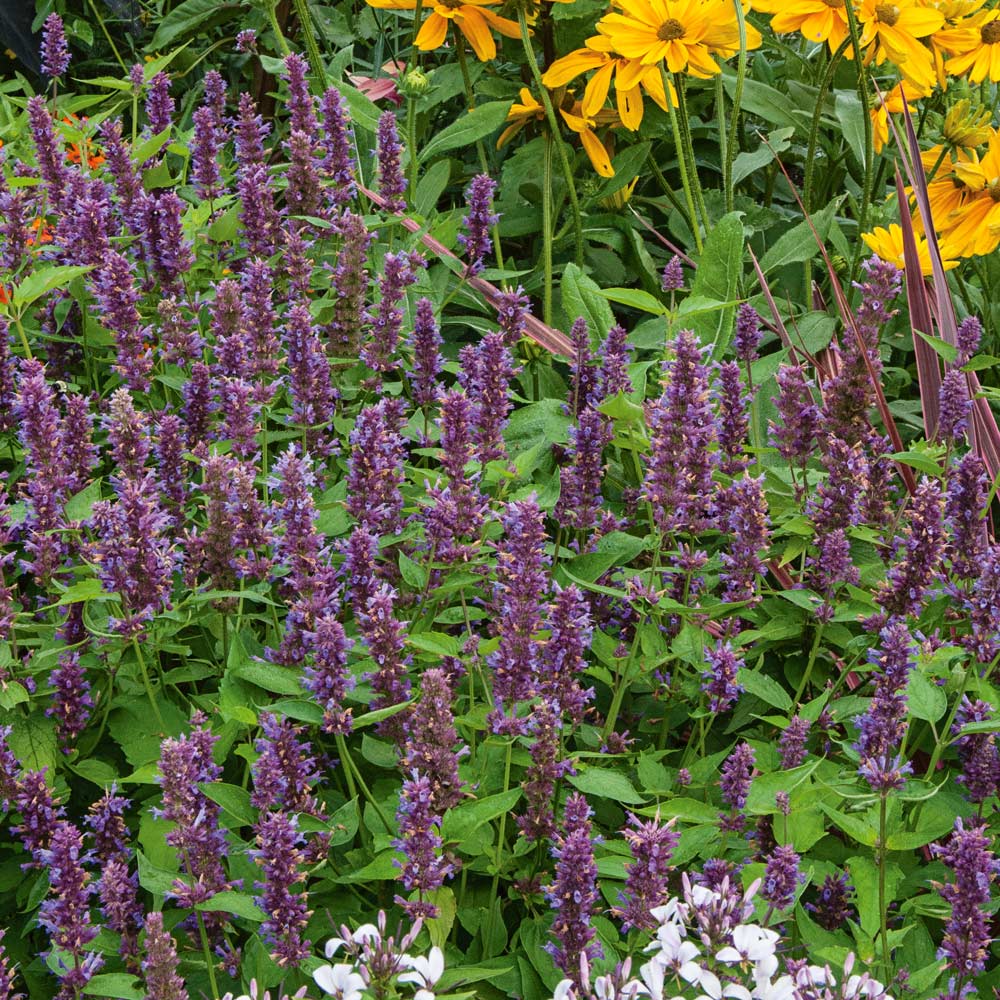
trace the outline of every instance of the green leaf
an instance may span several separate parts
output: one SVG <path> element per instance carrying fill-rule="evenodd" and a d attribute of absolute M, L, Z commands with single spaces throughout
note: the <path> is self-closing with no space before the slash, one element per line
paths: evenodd
<path fill-rule="evenodd" d="M 865 112 L 857 93 L 853 91 L 841 91 L 836 94 L 834 105 L 835 114 L 842 129 L 842 133 L 857 161 L 860 165 L 864 165 L 865 140 L 864 121 Z"/>
<path fill-rule="evenodd" d="M 54 289 L 65 287 L 78 277 L 90 271 L 91 267 L 76 265 L 53 265 L 36 269 L 21 282 L 13 288 L 11 295 L 11 303 L 19 309 L 29 305 Z"/>
<path fill-rule="evenodd" d="M 91 517 L 93 504 L 101 498 L 101 482 L 99 478 L 77 493 L 66 502 L 64 510 L 68 521 L 82 521 Z"/>
<path fill-rule="evenodd" d="M 83 995 L 90 996 L 116 998 L 120 1000 L 144 1000 L 146 993 L 138 984 L 138 980 L 130 974 L 124 973 L 109 973 L 94 975 L 83 988 Z"/>
<path fill-rule="evenodd" d="M 708 234 L 691 288 L 691 294 L 727 303 L 736 298 L 742 270 L 745 237 L 741 213 L 733 212 L 722 217 Z M 726 305 L 715 312 L 693 317 L 692 326 L 701 343 L 713 345 L 713 358 L 718 360 L 725 351 L 731 338 L 735 309 L 734 305 Z"/>
<path fill-rule="evenodd" d="M 172 128 L 168 128 L 154 136 L 152 136 L 140 143 L 133 149 L 132 158 L 136 164 L 142 164 L 157 154 L 171 139 Z"/>
<path fill-rule="evenodd" d="M 931 335 L 919 330 L 914 329 L 914 332 L 924 341 L 945 361 L 950 364 L 954 363 L 957 357 L 957 347 L 937 337 Z"/>
<path fill-rule="evenodd" d="M 584 793 L 613 800 L 628 805 L 639 805 L 645 803 L 645 798 L 639 794 L 629 780 L 621 772 L 597 768 L 589 768 L 567 778 L 569 782 Z"/>
<path fill-rule="evenodd" d="M 148 46 L 148 51 L 155 51 L 167 48 L 178 38 L 187 33 L 206 28 L 212 22 L 225 19 L 236 12 L 240 4 L 216 0 L 186 0 L 160 19 L 155 33 Z"/>
<path fill-rule="evenodd" d="M 380 110 L 367 96 L 347 82 L 340 81 L 333 84 L 340 93 L 350 112 L 350 120 L 355 126 L 360 127 L 373 134 L 377 131 L 378 119 L 380 115 Z"/>
<path fill-rule="evenodd" d="M 774 707 L 786 712 L 791 710 L 793 706 L 792 698 L 778 682 L 769 676 L 760 672 L 743 668 L 738 671 L 738 682 L 748 692 Z"/>
<path fill-rule="evenodd" d="M 443 159 L 430 166 L 419 179 L 414 200 L 414 207 L 418 215 L 426 217 L 430 216 L 434 209 L 450 178 L 451 164 L 448 159 Z"/>
<path fill-rule="evenodd" d="M 268 663 L 248 660 L 228 670 L 229 674 L 248 681 L 269 692 L 285 695 L 301 695 L 300 672 Z"/>
<path fill-rule="evenodd" d="M 95 578 L 85 578 L 75 582 L 67 589 L 58 602 L 58 606 L 64 606 L 69 604 L 82 603 L 108 596 L 104 590 L 101 581 Z"/>
<path fill-rule="evenodd" d="M 933 723 L 943 718 L 947 710 L 947 698 L 944 690 L 933 683 L 921 671 L 915 670 L 910 675 L 907 691 L 907 706 L 911 714 L 916 718 Z"/>
<path fill-rule="evenodd" d="M 938 462 L 925 453 L 913 451 L 906 451 L 892 454 L 890 458 L 895 462 L 910 466 L 928 475 L 939 477 L 942 470 Z"/>
<path fill-rule="evenodd" d="M 428 578 L 428 572 L 426 568 L 409 557 L 404 553 L 400 551 L 398 561 L 401 575 L 406 583 L 416 591 L 423 591 L 427 584 Z"/>
<path fill-rule="evenodd" d="M 579 556 L 570 561 L 567 565 L 574 578 L 592 582 L 613 566 L 623 567 L 631 563 L 634 558 L 648 546 L 646 540 L 623 532 L 616 531 L 601 537 L 594 552 Z"/>
<path fill-rule="evenodd" d="M 761 269 L 766 273 L 779 267 L 812 259 L 819 251 L 817 241 L 817 233 L 821 241 L 827 238 L 838 202 L 833 201 L 821 210 L 812 214 L 812 227 L 809 220 L 804 220 L 781 235 L 769 248 L 760 260 Z"/>
<path fill-rule="evenodd" d="M 608 302 L 601 292 L 600 287 L 575 264 L 571 262 L 565 265 L 561 287 L 562 306 L 567 319 L 573 322 L 578 316 L 586 320 L 591 334 L 603 338 L 615 323 L 614 315 Z"/>
<path fill-rule="evenodd" d="M 615 287 L 602 290 L 601 294 L 610 301 L 618 303 L 638 310 L 656 315 L 666 315 L 668 311 L 666 306 L 659 300 L 649 293 L 638 289 L 622 288 Z"/>
<path fill-rule="evenodd" d="M 221 912 L 230 913 L 259 923 L 267 919 L 267 915 L 256 905 L 248 894 L 227 890 L 216 894 L 209 899 L 196 904 L 195 909 L 202 912 Z"/>
<path fill-rule="evenodd" d="M 433 136 L 423 147 L 419 156 L 420 162 L 426 162 L 443 152 L 454 149 L 468 147 L 499 129 L 506 119 L 511 105 L 510 101 L 494 101 L 485 103 L 466 113 L 456 121 Z"/>
<path fill-rule="evenodd" d="M 172 891 L 174 884 L 179 877 L 179 873 L 161 868 L 153 864 L 142 851 L 137 851 L 139 884 L 149 892 L 162 895 Z"/>
<path fill-rule="evenodd" d="M 794 132 L 794 127 L 786 126 L 769 132 L 766 143 L 762 138 L 757 150 L 750 152 L 741 152 L 735 158 L 733 165 L 732 181 L 734 185 L 739 183 L 757 170 L 769 164 L 780 154 L 789 148 L 791 136 Z"/>
<path fill-rule="evenodd" d="M 400 713 L 412 704 L 411 700 L 363 714 L 357 717 L 353 721 L 353 727 L 355 731 L 375 724 Z"/>
<path fill-rule="evenodd" d="M 256 810 L 250 805 L 250 794 L 242 787 L 221 782 L 201 782 L 199 787 L 207 798 L 221 806 L 224 810 L 242 826 L 252 826 L 256 820 Z"/>
<path fill-rule="evenodd" d="M 104 761 L 93 758 L 79 760 L 70 766 L 73 771 L 102 788 L 107 788 L 118 779 L 117 771 L 109 764 Z"/>
<path fill-rule="evenodd" d="M 460 648 L 459 640 L 455 637 L 439 632 L 423 632 L 407 635 L 407 642 L 411 645 L 424 651 L 443 656 L 459 656 Z"/>

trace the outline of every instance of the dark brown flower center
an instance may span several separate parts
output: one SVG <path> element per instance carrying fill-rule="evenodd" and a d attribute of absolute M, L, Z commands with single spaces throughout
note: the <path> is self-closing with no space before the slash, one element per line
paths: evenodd
<path fill-rule="evenodd" d="M 893 26 L 898 22 L 900 15 L 900 9 L 896 5 L 888 3 L 881 3 L 876 5 L 875 12 L 877 18 L 879 22 L 888 26 Z"/>
<path fill-rule="evenodd" d="M 829 7 L 835 9 L 844 9 L 846 6 L 846 0 L 824 0 L 824 3 Z"/>
<path fill-rule="evenodd" d="M 1000 40 L 1000 20 L 994 20 L 982 26 L 981 31 L 981 39 L 983 44 L 990 45 L 997 44 Z"/>
<path fill-rule="evenodd" d="M 681 22 L 674 18 L 670 18 L 661 25 L 657 33 L 657 37 L 660 41 L 669 42 L 681 38 L 685 35 L 685 29 Z"/>

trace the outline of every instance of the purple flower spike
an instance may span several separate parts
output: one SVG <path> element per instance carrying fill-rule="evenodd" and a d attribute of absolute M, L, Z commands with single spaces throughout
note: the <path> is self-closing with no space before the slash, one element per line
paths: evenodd
<path fill-rule="evenodd" d="M 306 905 L 306 893 L 293 891 L 295 886 L 306 880 L 306 873 L 300 869 L 306 857 L 300 846 L 303 838 L 298 829 L 298 819 L 283 812 L 272 812 L 257 824 L 257 849 L 249 851 L 250 856 L 261 866 L 264 877 L 263 881 L 255 883 L 261 894 L 255 901 L 268 916 L 261 926 L 262 937 L 270 946 L 270 957 L 282 968 L 297 967 L 311 953 L 311 943 L 303 934 L 311 914 Z"/>
<path fill-rule="evenodd" d="M 60 654 L 57 668 L 50 674 L 50 683 L 54 689 L 52 705 L 46 710 L 46 714 L 56 718 L 58 739 L 65 753 L 69 753 L 77 738 L 87 726 L 94 703 L 90 695 L 90 686 L 77 652 L 68 651 Z"/>
<path fill-rule="evenodd" d="M 684 278 L 682 264 L 680 258 L 675 254 L 670 259 L 663 269 L 661 280 L 661 287 L 664 292 L 673 292 L 681 290 L 684 286 Z"/>
<path fill-rule="evenodd" d="M 170 934 L 164 929 L 162 913 L 157 911 L 148 914 L 145 920 L 145 956 L 141 966 L 145 981 L 147 1000 L 190 1000 L 184 981 L 178 974 L 179 961 L 174 941 Z"/>
<path fill-rule="evenodd" d="M 356 185 L 352 146 L 353 137 L 349 129 L 349 119 L 343 100 L 337 88 L 331 86 L 323 96 L 321 103 L 323 123 L 323 137 L 322 144 L 325 155 L 322 164 L 322 172 L 334 182 L 326 193 L 335 207 L 345 204 L 353 197 Z"/>
<path fill-rule="evenodd" d="M 454 875 L 454 865 L 440 854 L 442 843 L 439 831 L 441 822 L 433 810 L 431 783 L 427 777 L 414 770 L 403 783 L 397 817 L 401 836 L 392 845 L 404 854 L 405 860 L 397 863 L 401 870 L 401 879 L 408 892 L 418 891 L 418 901 L 408 901 L 397 896 L 396 900 L 406 911 L 411 918 L 434 918 L 437 914 L 437 907 L 423 899 L 424 895 L 441 887 L 446 879 Z"/>
<path fill-rule="evenodd" d="M 702 674 L 702 689 L 709 697 L 708 707 L 711 712 L 718 713 L 728 711 L 735 704 L 743 690 L 736 680 L 739 669 L 743 666 L 742 659 L 736 656 L 729 644 L 720 640 L 713 649 L 706 651 L 706 657 L 710 668 Z"/>
<path fill-rule="evenodd" d="M 468 261 L 467 266 L 469 274 L 479 274 L 484 268 L 484 260 L 491 250 L 491 229 L 499 220 L 499 214 L 492 212 L 492 202 L 497 184 L 487 175 L 481 174 L 474 177 L 466 191 L 466 200 L 468 207 L 468 214 L 462 218 L 467 232 L 458 235 L 458 242 L 463 248 Z"/>
<path fill-rule="evenodd" d="M 378 194 L 387 201 L 387 209 L 392 212 L 403 212 L 407 206 L 404 197 L 407 187 L 401 164 L 402 146 L 399 140 L 395 115 L 390 109 L 380 115 L 376 133 L 379 185 Z"/>
<path fill-rule="evenodd" d="M 669 897 L 668 876 L 671 869 L 670 860 L 680 840 L 680 834 L 672 828 L 673 820 L 663 825 L 658 816 L 645 822 L 629 813 L 629 825 L 622 832 L 632 851 L 633 861 L 626 865 L 626 881 L 624 890 L 618 895 L 619 905 L 613 911 L 621 919 L 623 933 L 635 928 L 642 930 L 654 930 L 657 924 L 650 911 L 664 904 Z"/>
<path fill-rule="evenodd" d="M 412 373 L 409 377 L 412 387 L 413 399 L 417 406 L 425 407 L 433 405 L 437 400 L 440 390 L 438 379 L 443 367 L 440 348 L 443 341 L 435 318 L 433 303 L 427 297 L 422 297 L 416 302 L 414 328 L 410 344 L 413 356 Z"/>
<path fill-rule="evenodd" d="M 176 103 L 170 94 L 170 80 L 168 75 L 161 71 L 152 77 L 149 82 L 146 103 L 146 112 L 152 134 L 157 135 L 171 127 Z"/>
<path fill-rule="evenodd" d="M 545 946 L 564 975 L 579 986 L 581 959 L 593 960 L 601 956 L 602 950 L 591 922 L 592 911 L 599 897 L 597 886 L 597 871 L 590 822 L 592 812 L 582 794 L 575 793 L 566 800 L 563 830 L 552 850 L 556 863 L 554 880 L 545 892 L 555 914 L 551 932 L 555 940 Z"/>
<path fill-rule="evenodd" d="M 41 61 L 42 71 L 45 76 L 54 79 L 62 76 L 68 68 L 70 61 L 70 52 L 66 40 L 64 24 L 61 17 L 56 13 L 52 13 L 44 20 L 42 31 Z"/>
<path fill-rule="evenodd" d="M 452 709 L 452 689 L 444 670 L 432 668 L 424 672 L 420 685 L 420 699 L 410 715 L 401 765 L 405 774 L 415 770 L 426 776 L 430 783 L 434 810 L 440 814 L 464 801 L 464 796 L 458 770 L 458 759 L 468 749 L 456 752 L 458 741 Z"/>
<path fill-rule="evenodd" d="M 350 709 L 344 704 L 347 693 L 354 687 L 354 680 L 348 666 L 348 652 L 353 645 L 333 613 L 325 613 L 318 618 L 312 638 L 312 662 L 306 665 L 303 686 L 312 693 L 324 711 L 322 726 L 324 732 L 339 734 L 348 734 L 353 726 Z"/>
<path fill-rule="evenodd" d="M 756 359 L 758 347 L 762 338 L 759 315 L 749 303 L 742 303 L 737 312 L 733 345 L 737 357 L 747 367 Z"/>
<path fill-rule="evenodd" d="M 528 841 L 537 842 L 553 839 L 557 832 L 554 804 L 556 783 L 566 775 L 573 773 L 572 761 L 559 759 L 562 749 L 562 722 L 556 706 L 550 700 L 544 699 L 534 705 L 527 727 L 532 740 L 529 750 L 531 760 L 522 783 L 526 802 L 526 812 L 515 819 L 522 834 Z"/>

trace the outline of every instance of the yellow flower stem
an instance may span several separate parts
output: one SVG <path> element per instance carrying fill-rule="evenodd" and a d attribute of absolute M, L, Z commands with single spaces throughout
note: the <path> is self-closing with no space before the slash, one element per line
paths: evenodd
<path fill-rule="evenodd" d="M 861 205 L 858 214 L 858 232 L 864 232 L 869 208 L 872 196 L 874 157 L 874 146 L 873 127 L 871 119 L 871 105 L 866 68 L 864 64 L 857 16 L 852 2 L 847 2 L 844 9 L 847 16 L 854 59 L 858 70 L 859 93 L 862 105 L 865 144 L 864 153 L 865 157 Z M 856 246 L 849 277 L 850 283 L 855 279 L 864 243 L 859 239 Z"/>
<path fill-rule="evenodd" d="M 543 139 L 544 147 L 543 163 L 542 245 L 544 278 L 543 293 L 543 321 L 551 326 L 552 318 L 552 297 L 553 275 L 552 238 L 552 154 L 553 138 L 551 134 L 546 134 Z"/>
<path fill-rule="evenodd" d="M 576 244 L 576 262 L 578 266 L 583 266 L 583 241 L 582 218 L 571 166 L 567 152 L 560 133 L 559 124 L 547 88 L 543 85 L 541 72 L 532 46 L 525 12 L 522 7 L 518 13 L 522 44 L 536 88 L 539 93 L 556 149 L 558 153 L 572 209 Z"/>
<path fill-rule="evenodd" d="M 698 220 L 687 167 L 687 159 L 683 145 L 677 112 L 672 101 L 669 99 L 670 85 L 665 66 L 661 61 L 660 68 L 665 92 L 668 96 L 667 102 L 672 129 L 674 137 L 675 148 L 689 219 L 696 245 L 697 252 L 701 253 L 703 247 Z"/>
<path fill-rule="evenodd" d="M 732 117 L 728 142 L 722 145 L 723 175 L 727 213 L 734 210 L 734 186 L 732 182 L 733 166 L 738 140 L 739 118 L 748 60 L 746 20 L 741 0 L 733 0 L 737 20 L 740 50 L 738 55 L 737 70 L 733 99 Z M 721 91 L 721 73 L 718 77 Z"/>
<path fill-rule="evenodd" d="M 469 110 L 475 110 L 475 98 L 465 50 L 465 40 L 456 25 L 452 22 L 455 46 L 458 54 L 458 59 Z M 503 269 L 503 260 L 498 223 L 494 223 L 491 229 L 494 251 L 498 268 Z M 481 139 L 476 141 L 476 148 L 482 174 L 490 174 L 489 167 L 484 145 Z M 415 144 L 411 152 L 411 157 L 415 159 Z"/>
<path fill-rule="evenodd" d="M 282 31 L 281 27 L 278 21 L 276 9 L 277 5 L 277 0 L 267 4 L 267 12 L 270 24 L 272 29 L 275 34 L 282 56 L 286 57 L 291 51 Z"/>
<path fill-rule="evenodd" d="M 417 96 L 407 88 L 407 141 L 409 149 L 409 157 L 407 175 L 409 189 L 408 196 L 409 203 L 413 204 L 416 193 L 416 189 L 418 174 L 418 166 L 416 152 L 416 108 Z M 416 0 L 414 11 L 413 29 L 410 42 L 410 49 L 405 68 L 406 73 L 419 67 L 419 52 L 416 45 L 416 39 L 419 32 L 423 0 Z"/>
<path fill-rule="evenodd" d="M 724 189 L 726 196 L 727 211 L 732 211 L 731 205 L 732 185 L 730 180 L 731 176 L 731 166 L 728 162 L 728 138 L 725 115 L 725 99 L 722 76 L 721 72 L 715 76 L 715 96 L 719 135 L 720 162 L 722 167 Z M 737 109 L 734 105 L 734 119 Z"/>
<path fill-rule="evenodd" d="M 849 37 L 844 39 L 827 63 L 823 77 L 820 84 L 809 135 L 803 183 L 802 201 L 806 213 L 811 212 L 813 207 L 812 200 L 816 153 L 824 103 L 838 66 L 847 48 L 851 43 Z M 811 261 L 807 260 L 804 265 L 805 291 L 807 297 L 806 301 L 810 301 L 811 277 Z"/>
<path fill-rule="evenodd" d="M 688 158 L 688 168 L 696 202 L 706 233 L 710 230 L 710 221 L 705 204 L 697 168 L 689 117 L 686 104 L 685 77 L 679 72 L 674 74 L 674 82 L 678 100 L 678 115 L 685 152 Z"/>

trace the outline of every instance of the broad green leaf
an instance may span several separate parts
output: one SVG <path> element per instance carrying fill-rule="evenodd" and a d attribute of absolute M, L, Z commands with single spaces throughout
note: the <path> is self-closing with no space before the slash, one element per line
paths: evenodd
<path fill-rule="evenodd" d="M 160 19 L 155 33 L 148 46 L 148 50 L 155 51 L 164 49 L 171 45 L 174 41 L 187 33 L 205 29 L 213 23 L 235 16 L 241 5 L 223 0 L 185 0 Z"/>
<path fill-rule="evenodd" d="M 666 315 L 668 311 L 666 306 L 651 294 L 640 289 L 620 288 L 610 288 L 602 290 L 601 294 L 610 301 L 618 303 L 638 310 L 656 315 Z"/>
<path fill-rule="evenodd" d="M 36 269 L 11 290 L 11 301 L 14 306 L 20 309 L 32 303 L 57 288 L 64 288 L 81 275 L 89 272 L 91 268 L 87 266 L 75 265 L 52 265 Z"/>
<path fill-rule="evenodd" d="M 195 909 L 202 912 L 221 912 L 230 913 L 257 922 L 262 922 L 268 917 L 253 901 L 252 897 L 245 893 L 227 890 L 216 894 L 209 899 L 196 904 Z"/>
<path fill-rule="evenodd" d="M 221 782 L 201 782 L 199 787 L 207 798 L 219 805 L 242 826 L 252 826 L 256 820 L 256 810 L 250 805 L 250 794 L 246 790 L 239 786 Z"/>
<path fill-rule="evenodd" d="M 610 799 L 628 805 L 639 805 L 647 801 L 636 790 L 629 780 L 620 772 L 602 768 L 588 768 L 568 778 L 569 782 L 579 790 L 587 794 Z"/>
<path fill-rule="evenodd" d="M 788 264 L 801 262 L 812 259 L 818 252 L 817 233 L 821 241 L 827 238 L 838 202 L 834 201 L 822 209 L 811 214 L 812 224 L 805 219 L 781 235 L 769 248 L 760 260 L 761 269 L 766 273 Z"/>
<path fill-rule="evenodd" d="M 597 284 L 590 278 L 574 263 L 568 263 L 564 269 L 561 285 L 561 294 L 563 311 L 570 322 L 580 316 L 587 321 L 591 336 L 597 336 L 603 339 L 615 322 L 612 310 Z"/>
<path fill-rule="evenodd" d="M 783 711 L 790 711 L 793 705 L 792 698 L 778 682 L 769 676 L 760 672 L 744 668 L 739 670 L 737 679 L 739 684 L 748 692 L 764 701 L 768 704 Z"/>
<path fill-rule="evenodd" d="M 147 994 L 140 986 L 137 979 L 133 975 L 125 973 L 107 973 L 93 976 L 83 988 L 83 995 L 88 996 L 115 998 L 119 1000 L 144 1000 Z"/>
<path fill-rule="evenodd" d="M 421 162 L 426 162 L 446 151 L 469 146 L 498 130 L 506 119 L 511 105 L 510 101 L 493 101 L 479 105 L 476 109 L 464 113 L 459 119 L 431 137 L 421 150 L 419 157 Z"/>
<path fill-rule="evenodd" d="M 739 183 L 756 171 L 769 164 L 779 155 L 789 148 L 791 137 L 794 132 L 794 127 L 786 126 L 769 132 L 766 143 L 762 138 L 757 149 L 751 152 L 741 152 L 735 158 L 733 164 L 732 181 L 734 185 Z"/>
<path fill-rule="evenodd" d="M 442 159 L 429 167 L 419 179 L 414 200 L 414 207 L 418 215 L 426 217 L 430 216 L 449 181 L 451 170 L 450 160 Z"/>
<path fill-rule="evenodd" d="M 727 303 L 736 298 L 742 273 L 745 237 L 741 213 L 733 212 L 722 217 L 707 236 L 691 288 L 691 294 Z M 732 335 L 735 306 L 727 304 L 715 312 L 692 317 L 692 327 L 703 345 L 711 345 L 713 359 L 719 360 L 726 350 Z"/>
<path fill-rule="evenodd" d="M 911 714 L 916 718 L 935 723 L 944 717 L 947 710 L 947 698 L 944 690 L 936 685 L 926 676 L 918 670 L 914 670 L 910 676 L 907 691 L 907 706 Z"/>
<path fill-rule="evenodd" d="M 856 91 L 840 91 L 835 95 L 834 111 L 842 130 L 842 133 L 858 163 L 864 166 L 865 154 L 864 108 Z"/>
<path fill-rule="evenodd" d="M 954 363 L 957 357 L 957 347 L 937 337 L 930 335 L 914 328 L 914 332 L 925 342 L 945 361 L 950 364 Z"/>

